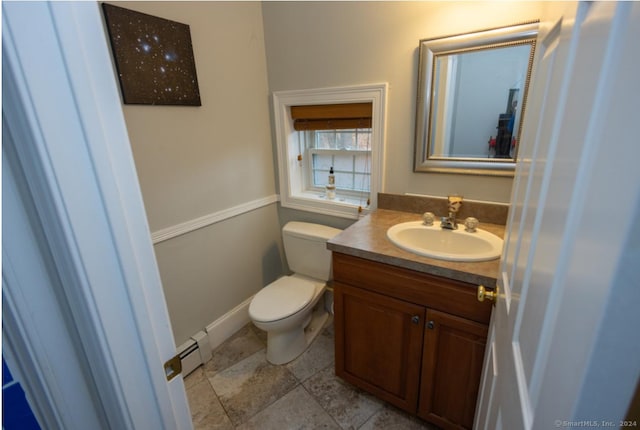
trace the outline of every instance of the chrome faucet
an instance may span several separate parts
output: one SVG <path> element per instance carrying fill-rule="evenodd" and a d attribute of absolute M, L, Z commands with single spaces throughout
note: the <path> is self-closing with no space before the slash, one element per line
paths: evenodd
<path fill-rule="evenodd" d="M 450 215 L 441 217 L 441 225 L 440 223 L 441 228 L 446 229 L 454 230 L 458 228 L 458 226 L 455 217 L 456 214 L 453 212 L 449 212 L 449 214 Z"/>
<path fill-rule="evenodd" d="M 457 229 L 458 225 L 456 219 L 456 215 L 460 208 L 462 203 L 463 197 L 454 195 L 452 196 L 448 196 L 448 216 L 441 217 L 441 228 L 453 230 Z"/>

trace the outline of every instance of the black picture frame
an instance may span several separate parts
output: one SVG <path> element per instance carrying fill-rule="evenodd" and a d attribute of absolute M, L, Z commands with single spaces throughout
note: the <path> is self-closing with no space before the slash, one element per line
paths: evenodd
<path fill-rule="evenodd" d="M 127 104 L 201 106 L 201 102 L 189 25 L 142 13 L 105 3 L 101 3 L 103 10 L 122 94 L 123 102 Z"/>

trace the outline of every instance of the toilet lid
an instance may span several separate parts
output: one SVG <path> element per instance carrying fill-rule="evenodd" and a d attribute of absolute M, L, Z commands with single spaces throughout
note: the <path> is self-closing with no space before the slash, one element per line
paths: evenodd
<path fill-rule="evenodd" d="M 303 309 L 313 298 L 315 289 L 315 285 L 313 282 L 303 279 L 285 276 L 268 285 L 256 294 L 252 300 L 249 307 L 249 315 L 253 320 L 265 322 L 280 320 L 296 313 Z"/>

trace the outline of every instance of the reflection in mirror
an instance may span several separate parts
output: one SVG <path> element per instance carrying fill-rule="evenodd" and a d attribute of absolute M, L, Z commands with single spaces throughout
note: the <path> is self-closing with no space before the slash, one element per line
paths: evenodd
<path fill-rule="evenodd" d="M 527 68 L 531 49 L 530 44 L 457 54 L 437 56 L 434 63 L 436 85 L 433 93 L 430 155 L 439 157 L 492 158 L 513 158 L 519 128 L 517 107 L 522 104 L 521 96 L 525 85 Z"/>
<path fill-rule="evenodd" d="M 420 54 L 416 132 L 416 171 L 452 172 L 478 174 L 513 175 L 535 46 L 537 23 L 519 25 L 443 38 L 424 40 L 420 42 Z"/>

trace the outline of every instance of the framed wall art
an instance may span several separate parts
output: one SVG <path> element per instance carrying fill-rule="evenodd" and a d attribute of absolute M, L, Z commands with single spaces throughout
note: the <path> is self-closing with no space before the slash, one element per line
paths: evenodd
<path fill-rule="evenodd" d="M 104 3 L 102 5 L 123 99 L 125 104 L 175 105 L 201 106 L 195 63 L 189 26 L 184 24 Z"/>

